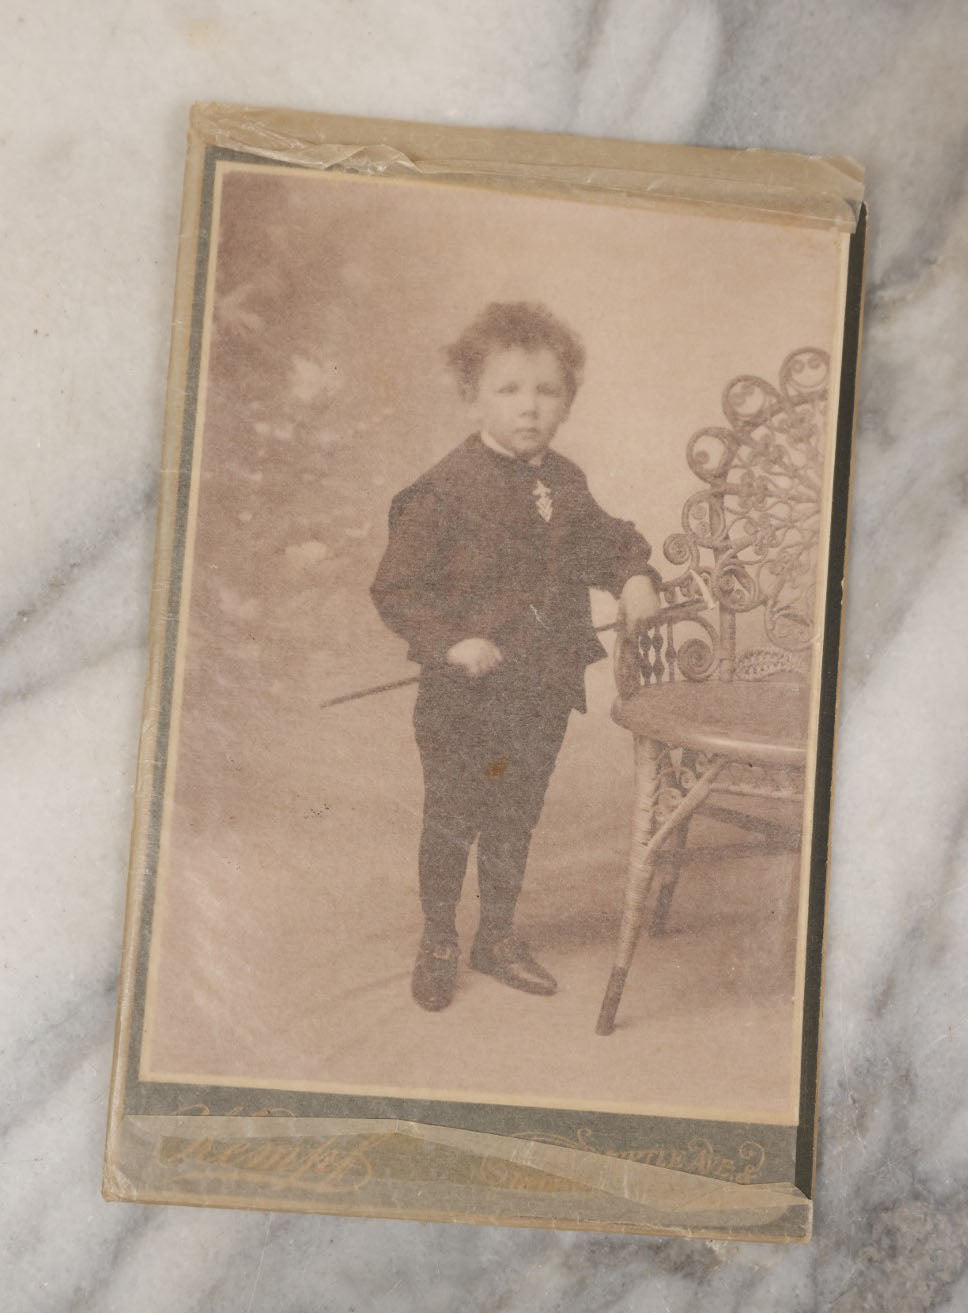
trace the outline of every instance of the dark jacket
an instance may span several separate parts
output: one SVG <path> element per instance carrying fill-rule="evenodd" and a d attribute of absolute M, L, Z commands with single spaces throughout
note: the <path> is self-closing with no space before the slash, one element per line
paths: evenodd
<path fill-rule="evenodd" d="M 618 596 L 629 577 L 643 573 L 659 579 L 648 563 L 651 548 L 631 523 L 608 516 L 591 497 L 584 474 L 573 462 L 549 450 L 539 469 L 492 451 L 475 434 L 394 498 L 389 513 L 389 543 L 370 592 L 386 625 L 409 642 L 411 659 L 429 668 L 443 665 L 448 648 L 468 637 L 488 637 L 502 650 L 504 666 L 530 681 L 560 687 L 577 707 L 584 709 L 584 668 L 606 654 L 592 627 L 589 587 L 601 588 Z M 554 505 L 550 523 L 539 515 L 532 495 L 536 477 L 550 488 Z"/>

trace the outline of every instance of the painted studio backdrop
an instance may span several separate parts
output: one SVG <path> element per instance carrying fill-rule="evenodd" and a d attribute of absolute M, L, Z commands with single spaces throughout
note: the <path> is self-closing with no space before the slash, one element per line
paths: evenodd
<path fill-rule="evenodd" d="M 385 545 L 389 499 L 472 431 L 442 351 L 491 300 L 542 301 L 583 339 L 589 357 L 584 383 L 555 445 L 584 469 L 594 496 L 609 513 L 632 520 L 653 546 L 653 564 L 669 579 L 680 571 L 663 557 L 663 542 L 680 528 L 683 503 L 702 486 L 685 458 L 691 434 L 723 422 L 723 386 L 742 373 L 775 381 L 784 358 L 800 346 L 834 351 L 843 244 L 828 231 L 439 185 L 223 164 L 216 185 L 214 284 L 207 311 L 172 745 L 142 1057 L 143 1077 L 322 1090 L 427 1094 L 479 1101 L 551 1104 L 795 1122 L 798 1072 L 797 945 L 803 915 L 797 855 L 725 854 L 686 865 L 665 932 L 641 945 L 615 1034 L 603 1040 L 593 1030 L 621 919 L 633 794 L 631 735 L 609 717 L 615 689 L 607 660 L 589 669 L 587 716 L 573 715 L 535 838 L 517 920 L 561 986 L 553 999 L 522 995 L 485 976 L 464 972 L 454 1005 L 440 1015 L 421 1012 L 410 999 L 409 978 L 421 926 L 415 875 L 423 786 L 411 726 L 413 686 L 323 708 L 328 699 L 417 673 L 375 612 L 368 591 Z M 714 852 L 726 827 L 702 818 L 689 839 Z M 475 926 L 473 859 L 460 915 L 465 945 Z M 614 600 L 595 595 L 596 624 L 614 619 Z"/>

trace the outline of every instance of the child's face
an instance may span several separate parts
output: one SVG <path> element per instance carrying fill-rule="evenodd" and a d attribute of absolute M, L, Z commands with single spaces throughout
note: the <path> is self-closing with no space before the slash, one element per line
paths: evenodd
<path fill-rule="evenodd" d="M 472 410 L 474 418 L 502 448 L 515 457 L 526 460 L 542 453 L 548 448 L 569 410 L 566 376 L 557 355 L 546 347 L 531 352 L 520 348 L 493 350 L 485 360 Z"/>

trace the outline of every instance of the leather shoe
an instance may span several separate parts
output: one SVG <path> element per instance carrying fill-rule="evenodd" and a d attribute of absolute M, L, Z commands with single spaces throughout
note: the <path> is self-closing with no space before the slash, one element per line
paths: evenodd
<path fill-rule="evenodd" d="M 451 940 L 432 937 L 425 934 L 421 941 L 412 975 L 412 994 L 415 1001 L 425 1010 L 438 1011 L 447 1007 L 453 999 L 457 976 L 460 954 L 457 944 Z"/>
<path fill-rule="evenodd" d="M 557 983 L 553 976 L 534 959 L 526 943 L 514 934 L 493 942 L 475 940 L 470 957 L 470 966 L 475 970 L 489 974 L 512 987 L 529 993 L 547 996 L 556 993 Z"/>

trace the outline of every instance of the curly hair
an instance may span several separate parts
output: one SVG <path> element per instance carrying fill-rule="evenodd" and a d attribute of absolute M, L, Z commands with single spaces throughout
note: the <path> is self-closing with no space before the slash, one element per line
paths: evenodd
<path fill-rule="evenodd" d="M 445 349 L 447 362 L 457 381 L 462 397 L 469 401 L 475 397 L 486 358 L 492 351 L 518 348 L 531 352 L 547 348 L 558 358 L 565 376 L 567 400 L 570 406 L 580 384 L 585 361 L 585 349 L 577 335 L 540 302 L 491 302 L 456 341 Z"/>

